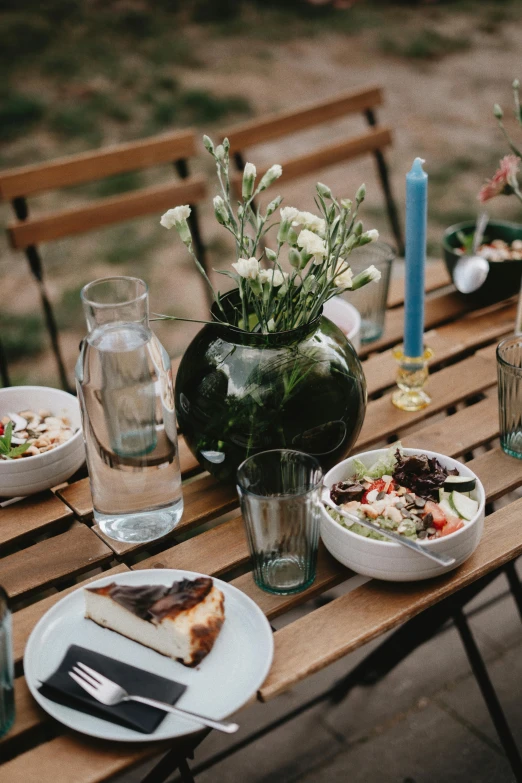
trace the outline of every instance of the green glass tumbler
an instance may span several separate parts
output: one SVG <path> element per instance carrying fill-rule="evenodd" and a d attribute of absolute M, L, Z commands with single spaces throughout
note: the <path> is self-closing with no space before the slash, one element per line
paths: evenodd
<path fill-rule="evenodd" d="M 11 616 L 9 608 L 7 595 L 2 587 L 0 587 L 0 737 L 4 736 L 9 731 L 13 724 L 15 715 L 14 694 L 14 666 L 12 652 L 12 639 Z"/>
<path fill-rule="evenodd" d="M 501 341 L 497 348 L 498 393 L 499 407 L 500 442 L 502 450 L 507 454 L 522 460 L 522 334 Z"/>
<path fill-rule="evenodd" d="M 277 449 L 259 453 L 247 459 L 239 466 L 237 474 L 237 486 L 253 567 L 254 580 L 261 589 L 274 594 L 288 594 L 300 592 L 310 586 L 315 579 L 320 519 L 320 492 L 323 476 L 319 462 L 314 457 L 298 451 Z"/>
<path fill-rule="evenodd" d="M 395 252 L 390 246 L 383 242 L 373 242 L 353 251 L 348 258 L 354 277 L 371 265 L 375 266 L 379 271 L 381 275 L 380 279 L 354 291 L 347 291 L 342 296 L 357 308 L 361 316 L 361 343 L 366 344 L 380 339 L 384 331 L 385 319 L 392 266 L 395 258 Z"/>

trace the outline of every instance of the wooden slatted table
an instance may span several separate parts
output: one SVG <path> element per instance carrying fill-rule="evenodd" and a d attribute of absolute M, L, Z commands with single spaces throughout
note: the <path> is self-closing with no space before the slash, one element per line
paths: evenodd
<path fill-rule="evenodd" d="M 370 581 L 295 620 L 274 633 L 275 655 L 272 668 L 257 697 L 266 702 L 310 675 L 518 557 L 522 552 L 522 541 L 517 524 L 522 512 L 522 501 L 507 496 L 522 484 L 522 464 L 502 453 L 498 445 L 495 345 L 512 330 L 516 304 L 510 300 L 484 310 L 475 310 L 448 287 L 448 277 L 440 263 L 427 268 L 426 342 L 435 350 L 430 382 L 433 405 L 412 415 L 393 408 L 390 398 L 397 370 L 389 348 L 402 338 L 403 296 L 401 282 L 393 282 L 384 338 L 363 351 L 370 401 L 356 450 L 382 445 L 399 436 L 405 445 L 439 451 L 466 460 L 484 483 L 490 510 L 494 501 L 502 498 L 502 506 L 488 514 L 483 538 L 473 557 L 451 574 L 426 583 L 401 585 Z M 106 539 L 92 520 L 92 505 L 87 478 L 0 509 L 0 580 L 13 601 L 14 653 L 17 676 L 15 688 L 17 715 L 13 730 L 0 743 L 0 783 L 70 783 L 73 768 L 75 783 L 101 783 L 152 755 L 168 749 L 154 745 L 145 750 L 91 742 L 79 735 L 67 732 L 40 710 L 30 696 L 23 677 L 22 663 L 25 643 L 36 622 L 62 596 L 100 575 L 145 568 L 186 568 L 226 578 L 250 596 L 271 619 L 354 577 L 321 547 L 316 581 L 306 592 L 288 597 L 265 594 L 255 586 L 249 568 L 248 550 L 235 492 L 203 473 L 181 439 L 180 450 L 184 483 L 185 512 L 181 523 L 171 536 L 154 544 L 126 545 Z"/>

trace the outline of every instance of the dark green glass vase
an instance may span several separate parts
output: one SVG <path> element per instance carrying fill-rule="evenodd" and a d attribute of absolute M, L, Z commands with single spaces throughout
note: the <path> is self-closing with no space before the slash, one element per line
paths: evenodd
<path fill-rule="evenodd" d="M 236 470 L 242 461 L 256 452 L 277 448 L 292 448 L 315 455 L 325 470 L 344 458 L 357 438 L 363 422 L 366 405 L 366 386 L 361 364 L 351 343 L 331 321 L 321 316 L 311 323 L 290 331 L 265 335 L 244 332 L 218 323 L 206 325 L 190 344 L 181 361 L 176 380 L 176 407 L 179 426 L 190 449 L 204 469 L 223 481 L 235 482 Z"/>

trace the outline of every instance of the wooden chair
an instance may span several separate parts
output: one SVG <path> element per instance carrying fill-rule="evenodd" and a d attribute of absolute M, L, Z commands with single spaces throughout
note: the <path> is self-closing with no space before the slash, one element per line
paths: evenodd
<path fill-rule="evenodd" d="M 245 163 L 244 150 L 354 113 L 362 113 L 370 128 L 365 133 L 281 162 L 283 169 L 282 179 L 286 182 L 314 172 L 323 168 L 368 154 L 372 154 L 376 162 L 378 174 L 384 194 L 391 228 L 400 254 L 404 254 L 404 246 L 399 218 L 390 183 L 387 166 L 383 150 L 393 142 L 390 128 L 377 126 L 375 108 L 383 103 L 383 93 L 381 87 L 370 87 L 366 89 L 348 92 L 292 112 L 270 115 L 230 127 L 220 134 L 221 138 L 228 137 L 232 156 L 239 171 L 243 170 Z M 240 190 L 241 174 L 233 178 L 234 187 Z"/>
<path fill-rule="evenodd" d="M 191 204 L 192 213 L 189 219 L 196 252 L 205 265 L 205 255 L 200 233 L 196 205 L 206 196 L 206 180 L 202 175 L 190 176 L 187 159 L 196 154 L 196 138 L 192 129 L 177 132 L 66 157 L 49 162 L 7 170 L 0 172 L 0 199 L 11 201 L 17 221 L 9 225 L 7 229 L 12 247 L 24 251 L 28 261 L 31 273 L 38 286 L 46 324 L 63 388 L 70 388 L 60 348 L 56 320 L 45 286 L 44 271 L 38 247 L 42 243 L 85 232 L 150 214 L 159 213 L 179 203 Z M 142 169 L 169 162 L 173 163 L 181 181 L 139 189 L 133 192 L 97 200 L 86 205 L 66 209 L 30 218 L 27 197 L 60 188 L 89 182 L 113 175 Z M 10 385 L 5 354 L 0 345 L 0 374 L 4 385 Z"/>

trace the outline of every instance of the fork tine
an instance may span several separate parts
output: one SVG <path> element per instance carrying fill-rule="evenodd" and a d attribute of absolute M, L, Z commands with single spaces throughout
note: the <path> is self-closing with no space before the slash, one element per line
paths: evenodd
<path fill-rule="evenodd" d="M 70 670 L 69 675 L 79 686 L 96 699 L 98 699 L 97 693 L 97 689 L 93 687 L 80 677 L 71 671 Z"/>
<path fill-rule="evenodd" d="M 76 673 L 76 675 L 80 677 L 94 688 L 99 688 L 103 685 L 88 674 L 75 666 L 74 665 L 72 671 Z"/>
<path fill-rule="evenodd" d="M 87 673 L 101 684 L 108 683 L 113 684 L 113 682 L 88 666 L 83 663 L 79 661 L 75 664 L 79 667 L 85 672 Z"/>

